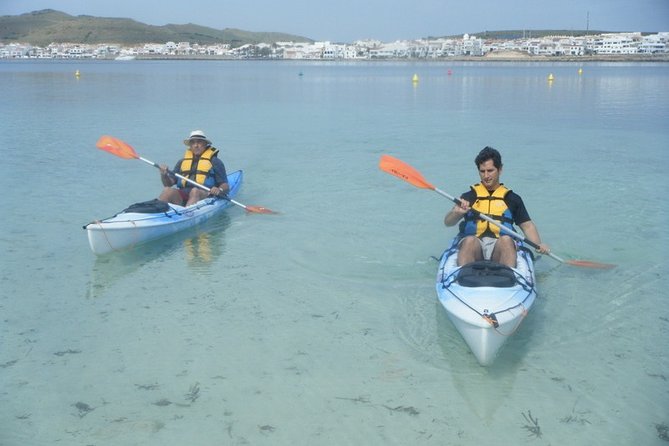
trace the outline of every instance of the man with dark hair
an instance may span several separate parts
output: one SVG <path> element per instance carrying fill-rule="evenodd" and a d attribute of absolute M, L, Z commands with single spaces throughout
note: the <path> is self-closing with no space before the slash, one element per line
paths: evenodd
<path fill-rule="evenodd" d="M 542 244 L 537 228 L 530 218 L 521 197 L 499 182 L 503 166 L 500 153 L 492 147 L 485 147 L 475 159 L 481 181 L 460 196 L 460 204 L 454 206 L 444 219 L 444 225 L 451 227 L 464 218 L 460 225 L 458 262 L 459 266 L 478 260 L 492 260 L 515 269 L 516 263 L 516 241 L 501 228 L 478 217 L 479 212 L 496 220 L 501 225 L 514 230 L 514 224 L 518 225 L 527 239 L 539 245 L 538 252 L 545 254 L 550 252 L 549 245 Z"/>

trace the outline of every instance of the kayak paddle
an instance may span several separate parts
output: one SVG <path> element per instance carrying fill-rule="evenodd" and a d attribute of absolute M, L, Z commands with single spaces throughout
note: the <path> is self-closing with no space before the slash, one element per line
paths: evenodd
<path fill-rule="evenodd" d="M 419 188 L 430 189 L 447 198 L 456 204 L 460 205 L 460 200 L 432 185 L 413 167 L 402 161 L 389 155 L 382 155 L 379 164 L 380 169 L 409 183 Z M 549 251 L 548 255 L 559 262 L 575 266 L 599 269 L 610 269 L 615 267 L 616 265 L 583 260 L 565 260 Z M 538 245 L 517 232 L 502 225 L 487 215 L 478 213 L 480 218 L 498 227 L 503 231 L 534 248 L 539 249 Z"/>
<path fill-rule="evenodd" d="M 160 169 L 159 165 L 138 155 L 132 146 L 121 140 L 112 136 L 104 135 L 97 141 L 96 146 L 100 149 L 110 153 L 121 158 L 128 159 L 138 159 L 148 164 Z M 259 206 L 245 205 L 228 197 L 218 197 L 227 200 L 233 204 L 243 208 L 249 212 L 267 214 L 276 214 L 276 212 L 264 207 Z M 210 188 L 191 180 L 175 172 L 170 171 L 174 176 L 209 192 Z"/>

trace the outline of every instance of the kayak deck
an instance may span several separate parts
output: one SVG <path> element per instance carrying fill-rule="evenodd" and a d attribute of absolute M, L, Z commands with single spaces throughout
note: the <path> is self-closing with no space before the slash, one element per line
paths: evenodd
<path fill-rule="evenodd" d="M 462 267 L 457 266 L 457 246 L 455 245 L 445 251 L 441 258 L 437 276 L 436 289 L 439 300 L 451 321 L 481 365 L 491 365 L 508 338 L 516 331 L 534 303 L 536 297 L 535 278 L 532 254 L 522 246 L 518 250 L 516 268 L 510 268 L 495 262 L 487 261 L 474 262 Z"/>
<path fill-rule="evenodd" d="M 93 252 L 99 255 L 141 244 L 170 235 L 202 223 L 231 205 L 230 201 L 223 198 L 208 197 L 188 207 L 169 204 L 166 211 L 150 213 L 122 211 L 112 217 L 91 222 L 83 227 L 87 232 L 90 247 Z M 241 170 L 228 174 L 228 183 L 230 187 L 228 198 L 234 198 L 241 186 L 243 175 Z"/>

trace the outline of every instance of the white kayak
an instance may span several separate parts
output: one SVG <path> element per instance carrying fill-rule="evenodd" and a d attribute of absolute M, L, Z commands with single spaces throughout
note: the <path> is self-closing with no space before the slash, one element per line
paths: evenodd
<path fill-rule="evenodd" d="M 486 366 L 491 365 L 507 339 L 516 331 L 534 303 L 536 297 L 535 274 L 532 253 L 521 245 L 517 252 L 517 268 L 511 268 L 492 261 L 477 261 L 461 267 L 457 266 L 458 245 L 455 240 L 452 246 L 443 253 L 440 261 L 436 283 L 437 295 L 449 318 L 463 338 L 480 364 Z"/>
<path fill-rule="evenodd" d="M 170 235 L 202 223 L 231 205 L 230 199 L 208 197 L 190 206 L 186 207 L 155 201 L 146 203 L 156 203 L 164 207 L 160 212 L 152 212 L 146 209 L 136 212 L 140 206 L 134 205 L 112 217 L 94 221 L 84 226 L 87 232 L 90 246 L 94 253 L 100 255 L 140 244 Z M 227 196 L 231 199 L 238 193 L 244 174 L 239 170 L 228 175 L 228 182 L 230 189 Z"/>

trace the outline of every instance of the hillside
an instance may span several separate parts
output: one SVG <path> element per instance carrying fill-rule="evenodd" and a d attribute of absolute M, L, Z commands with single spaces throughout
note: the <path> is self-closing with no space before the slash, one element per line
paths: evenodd
<path fill-rule="evenodd" d="M 202 44 L 227 43 L 234 47 L 250 43 L 273 43 L 279 41 L 309 42 L 313 40 L 304 37 L 274 32 L 252 32 L 235 29 L 218 30 L 193 24 L 154 26 L 124 18 L 104 18 L 88 16 L 73 16 L 54 10 L 41 10 L 15 16 L 0 16 L 0 42 L 6 44 L 16 42 L 28 43 L 39 46 L 45 46 L 51 43 L 83 43 L 87 44 L 110 43 L 129 45 L 148 43 L 180 42 L 185 41 Z"/>
<path fill-rule="evenodd" d="M 588 30 L 589 31 L 583 30 L 506 30 L 504 31 L 488 31 L 470 34 L 473 36 L 483 39 L 488 39 L 511 40 L 521 39 L 540 38 L 554 36 L 571 36 L 575 37 L 589 35 L 596 35 L 609 32 L 610 31 Z"/>

